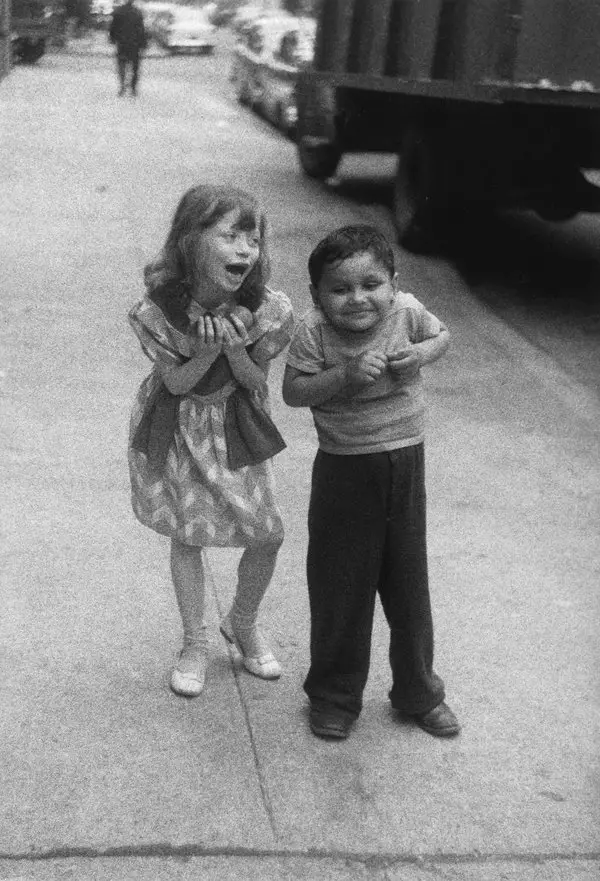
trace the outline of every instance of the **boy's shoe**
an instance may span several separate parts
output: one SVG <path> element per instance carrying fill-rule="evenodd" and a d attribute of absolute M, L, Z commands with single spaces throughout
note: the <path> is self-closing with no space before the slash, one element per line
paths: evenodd
<path fill-rule="evenodd" d="M 176 694 L 187 697 L 196 697 L 202 692 L 204 687 L 207 662 L 206 654 L 199 654 L 195 656 L 184 658 L 182 652 L 176 666 L 172 672 L 170 682 L 170 687 Z"/>
<path fill-rule="evenodd" d="M 234 629 L 230 614 L 221 621 L 220 632 L 228 643 L 235 645 L 242 657 L 245 668 L 254 675 L 265 680 L 274 680 L 279 678 L 282 673 L 281 667 L 270 650 L 260 630 L 254 625 L 246 634 L 245 639 L 252 644 L 252 648 L 243 645 L 239 635 Z"/>
<path fill-rule="evenodd" d="M 434 736 L 443 737 L 449 737 L 457 735 L 460 731 L 461 727 L 455 715 L 444 701 L 431 710 L 425 713 L 411 715 L 415 722 L 424 730 Z"/>
<path fill-rule="evenodd" d="M 333 709 L 316 707 L 311 707 L 310 710 L 309 720 L 312 733 L 321 738 L 336 739 L 346 739 L 349 735 L 354 719 Z"/>

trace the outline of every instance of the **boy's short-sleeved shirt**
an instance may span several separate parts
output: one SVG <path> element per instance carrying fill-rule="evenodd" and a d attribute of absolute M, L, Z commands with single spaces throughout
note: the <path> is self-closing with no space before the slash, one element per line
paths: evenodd
<path fill-rule="evenodd" d="M 420 373 L 408 382 L 398 379 L 388 369 L 377 381 L 350 397 L 338 395 L 319 405 L 311 407 L 320 447 L 323 451 L 340 455 L 351 455 L 380 452 L 421 443 L 424 437 L 425 401 Z M 410 294 L 398 293 L 388 314 L 369 332 L 355 333 L 336 330 L 321 310 L 314 308 L 304 315 L 297 326 L 288 352 L 287 364 L 303 373 L 314 374 L 345 363 L 368 350 L 380 351 L 389 356 L 409 346 L 437 336 L 442 330 L 441 322 Z"/>

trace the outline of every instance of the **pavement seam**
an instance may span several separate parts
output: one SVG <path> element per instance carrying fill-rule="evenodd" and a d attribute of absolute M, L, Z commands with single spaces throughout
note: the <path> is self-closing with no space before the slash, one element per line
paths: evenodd
<path fill-rule="evenodd" d="M 269 796 L 267 784 L 262 768 L 252 726 L 248 707 L 240 682 L 240 672 L 234 660 L 234 649 L 228 645 L 228 652 L 230 659 L 236 688 L 243 713 L 250 741 L 256 773 L 264 809 L 266 814 L 274 841 L 278 843 L 279 839 L 275 818 L 275 812 Z M 220 621 L 224 616 L 224 610 L 221 605 L 216 588 L 216 584 L 208 560 L 205 554 L 205 570 Z"/>
<path fill-rule="evenodd" d="M 0 862 L 39 862 L 69 859 L 177 858 L 215 857 L 296 859 L 351 862 L 370 867 L 391 868 L 397 865 L 412 865 L 418 867 L 441 865 L 491 865 L 499 863 L 510 863 L 525 865 L 537 865 L 550 862 L 600 862 L 600 852 L 525 852 L 505 853 L 497 852 L 485 853 L 476 849 L 472 852 L 456 853 L 447 852 L 394 854 L 377 852 L 369 853 L 313 848 L 301 849 L 255 849 L 240 847 L 209 847 L 191 844 L 186 845 L 156 844 L 136 846 L 125 845 L 105 848 L 79 847 L 64 847 L 18 853 L 0 853 Z"/>

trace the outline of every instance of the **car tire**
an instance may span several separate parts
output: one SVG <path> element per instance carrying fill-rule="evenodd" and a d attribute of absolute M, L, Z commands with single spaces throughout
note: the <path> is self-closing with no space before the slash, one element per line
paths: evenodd
<path fill-rule="evenodd" d="M 244 106 L 249 106 L 249 95 L 246 81 L 240 78 L 237 83 L 237 98 L 239 103 Z"/>

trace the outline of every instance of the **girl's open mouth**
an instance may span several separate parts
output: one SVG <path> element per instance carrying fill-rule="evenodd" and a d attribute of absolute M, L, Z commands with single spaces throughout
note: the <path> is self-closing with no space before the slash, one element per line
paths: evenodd
<path fill-rule="evenodd" d="M 248 268 L 248 264 L 238 263 L 232 263 L 226 265 L 226 271 L 231 274 L 239 278 L 242 278 L 246 272 Z"/>

